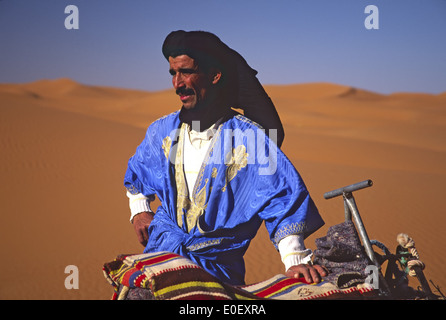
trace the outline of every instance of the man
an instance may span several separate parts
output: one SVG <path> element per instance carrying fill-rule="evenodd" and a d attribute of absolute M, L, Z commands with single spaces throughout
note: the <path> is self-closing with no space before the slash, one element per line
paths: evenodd
<path fill-rule="evenodd" d="M 244 284 L 245 267 L 242 258 L 263 220 L 273 243 L 280 253 L 289 277 L 304 276 L 309 283 L 319 282 L 326 272 L 321 266 L 311 266 L 311 250 L 305 248 L 303 240 L 324 224 L 301 178 L 291 163 L 279 148 L 283 139 L 283 130 L 274 106 L 255 76 L 255 72 L 238 53 L 228 47 L 217 37 L 211 33 L 199 31 L 175 31 L 168 35 L 163 45 L 163 54 L 169 62 L 169 71 L 172 76 L 172 84 L 182 103 L 181 110 L 161 118 L 150 125 L 145 138 L 129 162 L 125 178 L 125 184 L 130 201 L 131 219 L 139 240 L 145 247 L 144 252 L 169 251 L 186 256 L 223 281 L 235 285 Z M 155 196 L 159 198 L 161 204 L 155 215 L 149 207 Z M 234 111 L 231 107 L 244 109 L 244 116 Z"/>

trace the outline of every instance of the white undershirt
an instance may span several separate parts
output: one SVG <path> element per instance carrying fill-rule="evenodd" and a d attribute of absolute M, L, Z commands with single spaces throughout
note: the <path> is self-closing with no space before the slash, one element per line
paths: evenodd
<path fill-rule="evenodd" d="M 201 132 L 196 131 L 185 125 L 183 156 L 183 167 L 185 172 L 186 180 L 190 195 L 193 191 L 197 177 L 213 137 L 215 131 L 213 126 L 206 130 Z M 291 266 L 310 262 L 312 257 L 312 251 L 305 248 L 303 235 L 290 235 L 279 241 L 278 246 L 282 261 L 285 266 L 285 270 L 288 270 Z M 127 192 L 131 214 L 130 221 L 133 221 L 134 216 L 142 212 L 153 212 L 150 207 L 150 204 L 155 198 L 148 198 L 140 193 L 133 195 Z"/>
<path fill-rule="evenodd" d="M 198 132 L 194 130 L 189 130 L 189 126 L 185 126 L 184 133 L 183 163 L 183 167 L 189 192 L 189 197 L 191 197 L 195 184 L 198 175 L 212 140 L 214 133 L 213 126 L 206 130 L 202 132 Z"/>

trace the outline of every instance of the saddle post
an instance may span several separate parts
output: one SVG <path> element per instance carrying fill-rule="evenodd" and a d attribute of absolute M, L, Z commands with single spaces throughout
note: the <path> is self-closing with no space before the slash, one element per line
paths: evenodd
<path fill-rule="evenodd" d="M 389 295 L 390 291 L 387 284 L 383 278 L 381 271 L 381 266 L 377 260 L 373 250 L 372 245 L 362 220 L 353 195 L 353 192 L 359 190 L 370 187 L 374 184 L 370 179 L 331 191 L 324 194 L 324 199 L 329 199 L 343 195 L 344 205 L 344 209 L 345 221 L 353 221 L 355 224 L 358 231 L 359 236 L 364 246 L 365 251 L 371 262 L 378 268 L 381 282 L 384 285 L 385 289 L 380 291 L 385 295 Z"/>
<path fill-rule="evenodd" d="M 348 192 L 343 194 L 344 202 L 351 213 L 347 216 L 355 223 L 357 230 L 362 241 L 367 255 L 372 262 L 378 267 L 380 266 L 375 256 L 370 239 L 367 233 L 364 225 L 358 210 L 355 200 L 352 193 Z"/>
<path fill-rule="evenodd" d="M 377 261 L 373 251 L 371 243 L 366 231 L 358 210 L 353 194 L 353 192 L 359 190 L 372 186 L 373 184 L 372 180 L 366 180 L 361 182 L 341 188 L 325 193 L 324 196 L 325 199 L 329 199 L 343 195 L 344 205 L 345 221 L 349 221 L 353 220 L 355 224 L 366 251 L 367 255 L 372 262 L 379 267 L 379 263 Z"/>

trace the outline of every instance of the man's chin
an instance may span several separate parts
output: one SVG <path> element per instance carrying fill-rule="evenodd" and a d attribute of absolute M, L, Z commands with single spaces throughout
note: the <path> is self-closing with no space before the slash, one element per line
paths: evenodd
<path fill-rule="evenodd" d="M 183 108 L 192 112 L 199 111 L 200 111 L 200 105 L 195 102 L 197 101 L 183 101 Z"/>
<path fill-rule="evenodd" d="M 195 108 L 195 104 L 185 103 L 183 103 L 183 108 L 187 110 L 194 110 Z"/>
<path fill-rule="evenodd" d="M 188 100 L 183 100 L 181 101 L 183 105 L 183 108 L 188 109 L 186 110 L 191 110 L 195 108 L 196 106 L 196 104 L 195 100 L 191 99 L 186 99 Z"/>

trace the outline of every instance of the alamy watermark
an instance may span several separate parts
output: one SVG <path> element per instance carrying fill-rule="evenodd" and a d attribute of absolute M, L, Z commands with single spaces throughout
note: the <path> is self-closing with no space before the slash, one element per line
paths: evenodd
<path fill-rule="evenodd" d="M 367 5 L 365 8 L 364 13 L 368 14 L 364 21 L 364 25 L 366 29 L 370 30 L 375 29 L 379 29 L 379 11 L 377 6 L 373 5 Z"/>
<path fill-rule="evenodd" d="M 67 267 L 66 265 L 64 272 L 65 274 L 69 274 L 65 279 L 64 284 L 66 289 L 69 290 L 75 289 L 79 289 L 79 270 L 77 266 L 73 265 L 68 265 Z"/>
<path fill-rule="evenodd" d="M 272 129 L 268 130 L 268 138 L 263 129 L 258 129 L 248 128 L 243 130 L 239 129 L 224 129 L 218 134 L 221 136 L 213 141 L 212 155 L 207 160 L 206 164 L 210 165 L 214 164 L 219 165 L 223 163 L 228 166 L 238 166 L 242 168 L 247 165 L 251 164 L 255 164 L 259 166 L 258 171 L 259 175 L 274 175 L 277 169 L 278 149 L 276 142 L 277 140 L 277 129 Z M 175 165 L 176 161 L 176 150 L 178 147 L 178 143 L 174 144 L 177 141 L 182 129 L 173 129 L 169 135 L 172 149 L 169 153 L 169 161 Z M 200 133 L 200 121 L 193 121 L 191 129 Z M 217 134 L 218 129 L 212 129 L 214 134 Z"/>
<path fill-rule="evenodd" d="M 364 282 L 370 285 L 375 289 L 379 289 L 379 270 L 377 266 L 373 265 L 368 265 L 365 269 L 365 273 L 367 276 Z"/>
<path fill-rule="evenodd" d="M 67 30 L 75 30 L 79 29 L 79 10 L 78 6 L 74 5 L 67 5 L 65 8 L 64 13 L 69 15 L 65 18 L 64 25 Z M 370 30 L 375 29 L 375 30 L 379 29 L 379 8 L 375 5 L 367 5 L 364 10 L 364 13 L 368 14 L 364 21 L 364 25 L 366 29 Z"/>
<path fill-rule="evenodd" d="M 65 14 L 69 15 L 65 18 L 64 25 L 67 30 L 75 29 L 79 29 L 79 10 L 77 6 L 75 5 L 69 5 L 65 7 Z"/>

